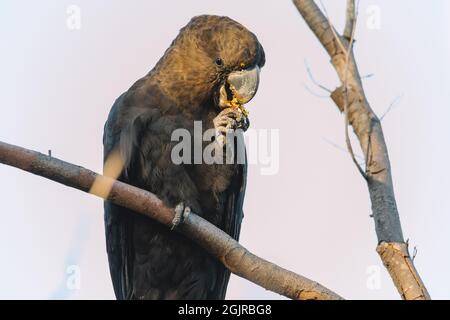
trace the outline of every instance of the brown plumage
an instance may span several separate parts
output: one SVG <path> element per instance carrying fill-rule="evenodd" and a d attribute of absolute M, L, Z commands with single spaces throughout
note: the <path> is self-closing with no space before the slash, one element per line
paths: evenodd
<path fill-rule="evenodd" d="M 264 52 L 255 35 L 230 18 L 214 16 L 200 16 L 194 18 L 185 26 L 153 69 L 116 100 L 105 125 L 104 142 L 105 161 L 114 149 L 119 151 L 125 165 L 119 179 L 157 194 L 167 206 L 174 207 L 181 202 L 238 240 L 242 215 L 242 206 L 245 187 L 245 165 L 237 164 L 222 165 L 192 164 L 175 165 L 171 160 L 171 149 L 177 143 L 170 140 L 173 130 L 183 128 L 192 132 L 195 119 L 202 122 L 204 130 L 215 127 L 222 120 L 237 126 L 236 111 L 224 110 L 222 93 L 226 95 L 239 94 L 239 87 L 234 88 L 227 82 L 231 74 L 240 74 L 263 66 L 265 61 Z M 105 202 L 105 224 L 108 256 L 115 293 L 118 299 L 224 299 L 230 273 L 218 262 L 201 248 L 181 235 L 151 220 L 109 202 Z M 256 88 L 249 97 L 254 96 Z"/>

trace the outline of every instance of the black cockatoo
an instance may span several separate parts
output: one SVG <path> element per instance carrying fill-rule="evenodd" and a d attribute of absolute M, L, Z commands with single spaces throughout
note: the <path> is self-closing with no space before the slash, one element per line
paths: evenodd
<path fill-rule="evenodd" d="M 217 133 L 213 141 L 224 144 L 225 139 L 219 139 L 230 129 L 248 127 L 247 115 L 241 107 L 255 95 L 259 82 L 259 71 L 265 62 L 264 51 L 256 36 L 239 23 L 227 17 L 205 15 L 194 18 L 183 28 L 154 68 L 115 101 L 105 125 L 104 138 L 104 162 L 114 153 L 120 154 L 122 165 L 118 179 L 158 195 L 167 206 L 179 209 L 189 208 L 238 240 L 243 213 L 242 209 L 246 178 L 246 164 L 196 164 L 190 163 L 175 164 L 171 157 L 171 150 L 176 143 L 171 138 L 172 131 L 182 128 L 193 132 L 194 121 L 201 121 L 203 130 L 213 128 Z M 117 299 L 224 299 L 230 274 L 222 265 L 200 247 L 182 235 L 146 217 L 106 201 L 105 206 L 105 226 L 107 249 L 111 275 Z"/>

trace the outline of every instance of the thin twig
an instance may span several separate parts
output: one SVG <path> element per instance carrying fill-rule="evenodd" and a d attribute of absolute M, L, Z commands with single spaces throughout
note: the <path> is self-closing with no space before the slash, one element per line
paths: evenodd
<path fill-rule="evenodd" d="M 403 98 L 403 94 L 398 96 L 390 103 L 390 104 L 386 111 L 384 112 L 380 118 L 380 121 L 382 121 L 389 112 L 393 110 L 395 105 Z"/>
<path fill-rule="evenodd" d="M 352 31 L 351 32 L 348 48 L 345 48 L 332 23 L 325 7 L 321 1 L 320 1 L 334 37 L 336 41 L 339 45 L 341 49 L 345 56 L 345 67 L 343 83 L 344 109 L 345 133 L 345 139 L 348 151 L 351 156 L 353 162 L 364 179 L 367 179 L 367 174 L 362 168 L 359 163 L 356 159 L 354 151 L 349 137 L 349 133 L 348 126 L 349 128 L 348 95 L 348 81 L 349 59 L 352 49 L 354 41 L 354 36 L 356 28 L 357 17 L 358 11 L 351 13 L 347 9 L 347 15 L 351 15 L 352 27 L 348 29 Z M 354 0 L 349 0 L 349 2 L 353 2 L 352 8 L 355 9 L 354 2 Z M 356 10 L 358 10 L 357 6 Z"/>
<path fill-rule="evenodd" d="M 339 150 L 347 154 L 349 149 L 342 147 L 336 143 L 332 141 L 331 140 L 324 137 L 321 138 L 327 143 Z M 363 156 L 356 154 L 355 153 L 355 157 L 363 161 L 365 161 L 365 158 Z M 362 162 L 363 164 L 365 163 L 363 162 Z"/>
<path fill-rule="evenodd" d="M 350 40 L 354 32 L 355 27 L 356 23 L 356 18 L 357 16 L 355 6 L 355 1 L 353 0 L 347 0 L 346 22 L 344 30 L 343 35 L 346 39 Z"/>
<path fill-rule="evenodd" d="M 312 73 L 311 69 L 306 59 L 305 58 L 304 62 L 306 69 L 310 79 L 314 85 L 315 84 L 318 87 L 322 89 L 330 94 L 332 93 L 332 90 L 331 90 L 317 82 L 314 77 Z"/>
<path fill-rule="evenodd" d="M 345 124 L 345 137 L 347 146 L 350 153 L 352 157 L 352 160 L 356 166 L 358 170 L 364 179 L 368 179 L 366 173 L 359 164 L 356 159 L 354 153 L 353 148 L 349 136 L 349 116 L 348 107 L 349 109 L 348 100 L 348 82 L 349 62 L 349 58 L 351 53 L 353 49 L 354 38 L 356 27 L 357 20 L 358 16 L 358 12 L 359 2 L 355 12 L 352 15 L 350 12 L 351 20 L 353 25 L 351 29 L 351 34 L 350 38 L 349 45 L 345 53 L 345 63 L 344 86 L 344 102 Z M 348 0 L 348 3 L 352 3 L 353 10 L 355 11 L 354 0 Z M 333 34 L 339 39 L 335 33 Z M 367 158 L 366 160 L 366 167 L 367 165 Z M 346 11 L 349 12 L 349 10 Z"/>
<path fill-rule="evenodd" d="M 414 246 L 412 258 L 413 263 L 416 257 L 418 252 L 417 247 L 418 246 Z"/>
<path fill-rule="evenodd" d="M 306 83 L 303 83 L 303 87 L 306 88 L 304 89 L 314 96 L 320 98 L 325 99 L 323 98 L 329 99 L 330 96 L 328 95 L 323 95 L 316 93 L 311 89 L 310 89 Z"/>
<path fill-rule="evenodd" d="M 368 79 L 374 77 L 374 73 L 372 73 L 365 75 L 361 76 L 361 79 Z"/>

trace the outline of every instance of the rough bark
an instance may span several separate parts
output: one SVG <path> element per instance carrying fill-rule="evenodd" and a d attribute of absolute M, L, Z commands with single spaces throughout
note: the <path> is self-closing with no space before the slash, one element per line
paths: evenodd
<path fill-rule="evenodd" d="M 341 300 L 340 296 L 316 282 L 278 266 L 259 257 L 250 252 L 227 234 L 196 214 L 190 213 L 176 230 L 196 242 L 218 259 L 233 273 L 269 290 L 292 299 L 307 300 Z M 154 219 L 171 228 L 175 213 L 173 209 L 166 207 L 157 196 L 149 192 L 96 173 L 82 167 L 30 150 L 2 142 L 0 142 L 0 163 L 15 167 L 77 189 L 91 193 Z"/>
<path fill-rule="evenodd" d="M 356 19 L 354 0 L 347 0 L 346 24 L 343 36 L 339 35 L 313 0 L 294 0 L 293 2 L 307 24 L 330 56 L 331 62 L 337 73 L 342 84 L 330 96 L 341 112 L 344 112 L 358 139 L 366 160 L 366 167 L 363 175 L 367 183 L 372 205 L 372 215 L 378 240 L 377 250 L 393 281 L 403 299 L 431 299 L 409 255 L 402 231 L 394 193 L 389 157 L 380 121 L 367 101 L 351 45 L 351 41 Z"/>
<path fill-rule="evenodd" d="M 390 273 L 394 283 L 401 295 L 402 299 L 407 300 L 421 300 L 430 299 L 426 289 L 417 272 L 410 258 L 408 250 L 408 245 L 405 243 L 383 242 L 378 245 L 376 249 L 389 273 Z"/>

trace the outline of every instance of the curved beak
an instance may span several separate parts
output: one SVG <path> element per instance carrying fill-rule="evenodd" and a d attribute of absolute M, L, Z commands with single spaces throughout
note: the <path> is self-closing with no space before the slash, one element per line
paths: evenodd
<path fill-rule="evenodd" d="M 220 91 L 220 99 L 219 103 L 220 107 L 224 108 L 238 105 L 242 106 L 251 100 L 255 95 L 257 91 L 259 83 L 260 72 L 260 68 L 257 66 L 255 68 L 237 71 L 235 71 L 229 74 L 224 85 L 221 86 Z"/>
<path fill-rule="evenodd" d="M 253 67 L 255 68 L 250 69 L 232 72 L 227 78 L 227 82 L 229 85 L 234 98 L 236 98 L 239 104 L 243 105 L 250 101 L 255 95 L 259 86 L 260 70 L 258 66 Z"/>

